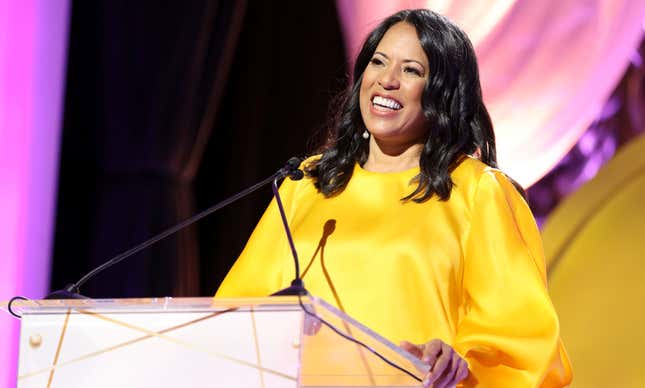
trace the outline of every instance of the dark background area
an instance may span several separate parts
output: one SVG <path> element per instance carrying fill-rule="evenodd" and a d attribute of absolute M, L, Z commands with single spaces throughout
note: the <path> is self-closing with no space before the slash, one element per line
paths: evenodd
<path fill-rule="evenodd" d="M 303 156 L 312 150 L 313 140 L 323 131 L 330 98 L 342 90 L 345 84 L 346 59 L 334 2 L 288 2 L 277 7 L 270 1 L 140 1 L 109 0 L 88 2 L 73 1 L 70 36 L 51 290 L 76 281 L 94 266 L 278 170 L 291 155 Z M 241 250 L 271 196 L 268 187 L 102 273 L 82 287 L 81 293 L 93 297 L 187 296 L 212 295 Z"/>

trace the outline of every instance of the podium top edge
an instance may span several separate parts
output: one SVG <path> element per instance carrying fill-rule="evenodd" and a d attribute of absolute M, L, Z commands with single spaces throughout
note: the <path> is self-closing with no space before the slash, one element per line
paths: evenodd
<path fill-rule="evenodd" d="M 285 309 L 300 308 L 298 298 L 293 296 L 277 296 L 272 297 L 230 298 L 196 297 L 182 297 L 178 298 L 170 297 L 148 298 L 80 299 L 23 300 L 13 301 L 12 309 L 21 314 L 56 313 L 65 312 L 69 309 L 79 311 L 148 312 L 152 311 L 159 312 L 164 311 L 173 312 L 188 311 L 201 312 L 218 311 L 230 309 L 239 309 L 243 310 L 256 309 Z M 8 312 L 8 302 L 4 301 L 0 303 L 0 309 Z M 311 303 L 310 297 L 302 297 L 302 302 L 307 304 Z"/>

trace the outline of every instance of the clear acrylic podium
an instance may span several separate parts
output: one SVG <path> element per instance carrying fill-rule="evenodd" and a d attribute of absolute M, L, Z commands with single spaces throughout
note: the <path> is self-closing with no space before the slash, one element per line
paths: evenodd
<path fill-rule="evenodd" d="M 13 304 L 14 311 L 22 314 L 18 379 L 18 387 L 177 387 L 182 386 L 272 388 L 319 387 L 420 387 L 419 381 L 389 365 L 364 348 L 342 337 L 303 311 L 296 297 L 269 297 L 250 299 L 171 298 L 133 299 L 43 300 L 19 301 Z M 423 364 L 407 353 L 322 300 L 303 296 L 302 301 L 307 310 L 315 313 L 340 331 L 364 343 L 419 378 L 423 378 Z"/>

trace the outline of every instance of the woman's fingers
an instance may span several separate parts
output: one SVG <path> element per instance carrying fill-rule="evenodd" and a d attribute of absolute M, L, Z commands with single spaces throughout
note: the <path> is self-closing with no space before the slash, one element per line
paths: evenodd
<path fill-rule="evenodd" d="M 458 383 L 462 381 L 468 377 L 469 373 L 468 366 L 467 362 L 463 359 L 459 358 L 459 364 L 458 369 L 456 375 L 455 383 Z"/>
<path fill-rule="evenodd" d="M 400 347 L 407 351 L 429 366 L 429 371 L 423 381 L 423 387 L 444 388 L 450 388 L 465 379 L 468 375 L 468 366 L 465 360 L 447 344 L 440 340 L 434 339 L 423 345 L 416 345 L 406 341 L 400 342 Z"/>
<path fill-rule="evenodd" d="M 446 344 L 439 340 L 433 340 L 426 345 L 426 349 L 423 360 L 424 362 L 428 362 L 431 367 L 430 371 L 424 380 L 424 386 L 429 387 L 438 382 L 440 378 L 442 378 L 446 371 L 452 360 L 452 349 Z M 433 342 L 438 341 L 438 343 Z"/>
<path fill-rule="evenodd" d="M 450 353 L 447 357 L 449 358 L 449 366 L 445 368 L 441 374 L 437 379 L 434 384 L 434 388 L 451 388 L 455 386 L 457 382 L 456 377 L 458 370 L 460 362 L 460 357 L 451 348 Z"/>
<path fill-rule="evenodd" d="M 425 363 L 433 367 L 441 353 L 442 349 L 442 345 L 444 344 L 441 340 L 435 339 L 423 345 L 423 354 L 421 360 Z"/>
<path fill-rule="evenodd" d="M 401 341 L 399 345 L 400 347 L 410 353 L 414 356 L 420 359 L 423 357 L 423 345 L 416 345 L 411 343 L 407 341 Z"/>

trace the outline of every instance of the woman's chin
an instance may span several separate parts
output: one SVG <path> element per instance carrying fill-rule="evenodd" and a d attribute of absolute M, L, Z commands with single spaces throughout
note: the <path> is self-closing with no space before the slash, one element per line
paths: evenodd
<path fill-rule="evenodd" d="M 375 130 L 374 132 L 370 131 L 374 139 L 377 143 L 393 145 L 409 146 L 420 143 L 423 143 L 418 136 L 414 136 L 404 131 L 396 130 Z"/>

